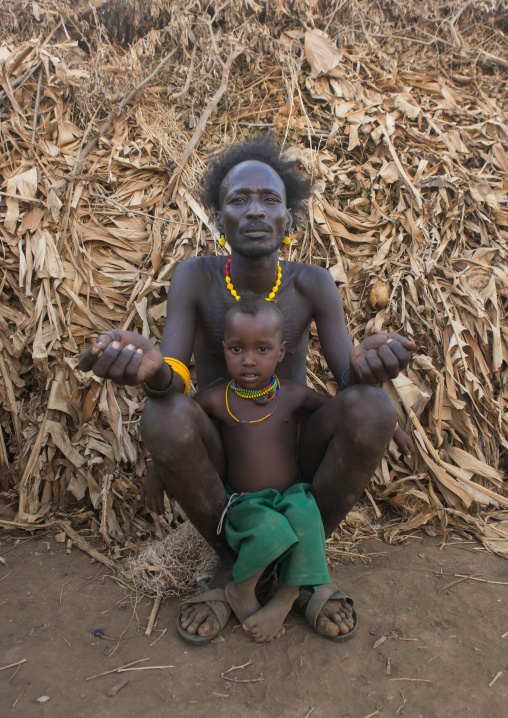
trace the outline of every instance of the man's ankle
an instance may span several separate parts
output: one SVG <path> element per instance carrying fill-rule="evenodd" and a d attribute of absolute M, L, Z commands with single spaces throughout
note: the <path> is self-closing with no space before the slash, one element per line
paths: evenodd
<path fill-rule="evenodd" d="M 218 563 L 213 571 L 212 577 L 208 583 L 209 588 L 224 588 L 232 579 L 232 572 L 234 564 L 235 563 L 223 562 L 219 559 Z"/>

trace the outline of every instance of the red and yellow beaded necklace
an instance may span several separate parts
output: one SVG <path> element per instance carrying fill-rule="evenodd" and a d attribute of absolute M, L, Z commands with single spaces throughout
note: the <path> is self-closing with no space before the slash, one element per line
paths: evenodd
<path fill-rule="evenodd" d="M 230 279 L 230 273 L 231 257 L 229 257 L 225 266 L 225 270 L 224 271 L 226 284 L 228 289 L 236 300 L 238 301 L 242 298 L 238 294 L 234 288 L 232 283 Z M 278 290 L 281 283 L 281 269 L 279 261 L 277 267 L 277 278 L 275 283 L 269 295 L 265 299 L 270 302 L 275 296 Z"/>

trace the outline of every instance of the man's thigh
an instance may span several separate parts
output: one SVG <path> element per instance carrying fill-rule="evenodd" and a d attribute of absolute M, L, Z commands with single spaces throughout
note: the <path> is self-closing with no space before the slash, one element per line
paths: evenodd
<path fill-rule="evenodd" d="M 140 427 L 144 443 L 157 461 L 158 455 L 162 461 L 176 454 L 194 452 L 200 444 L 204 447 L 209 458 L 222 480 L 225 475 L 225 462 L 222 441 L 216 424 L 197 403 L 185 395 L 176 393 L 161 398 L 148 400 L 142 414 Z"/>
<path fill-rule="evenodd" d="M 383 389 L 360 385 L 354 385 L 337 395 L 305 420 L 302 426 L 299 439 L 299 465 L 302 480 L 311 483 L 332 441 L 337 456 L 348 461 L 366 461 L 371 453 L 376 455 L 386 447 L 396 421 L 395 410 L 389 396 Z"/>

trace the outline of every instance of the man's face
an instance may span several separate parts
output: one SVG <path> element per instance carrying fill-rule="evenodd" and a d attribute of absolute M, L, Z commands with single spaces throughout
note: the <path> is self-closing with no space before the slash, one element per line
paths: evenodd
<path fill-rule="evenodd" d="M 224 234 L 233 250 L 246 257 L 261 257 L 272 253 L 277 250 L 291 226 L 292 222 L 291 210 L 287 209 L 284 183 L 278 174 L 268 165 L 262 162 L 250 160 L 236 165 L 226 176 L 221 185 L 219 198 L 220 210 L 217 214 L 217 228 Z"/>
<path fill-rule="evenodd" d="M 229 374 L 241 387 L 249 389 L 260 389 L 268 384 L 278 362 L 282 360 L 285 352 L 286 342 L 282 341 L 282 333 L 276 318 L 268 314 L 262 312 L 256 315 L 237 313 L 228 318 L 225 330 L 224 348 L 226 362 Z"/>

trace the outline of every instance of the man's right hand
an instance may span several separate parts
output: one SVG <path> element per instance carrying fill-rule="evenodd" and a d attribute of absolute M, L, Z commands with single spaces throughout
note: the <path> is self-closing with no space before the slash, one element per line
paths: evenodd
<path fill-rule="evenodd" d="M 118 384 L 129 385 L 135 385 L 145 381 L 156 374 L 164 365 L 164 358 L 161 352 L 153 345 L 151 341 L 136 333 L 118 330 L 113 330 L 105 334 L 98 336 L 94 344 L 83 355 L 78 364 L 80 370 L 86 372 L 92 370 L 97 376 L 111 380 Z"/>

